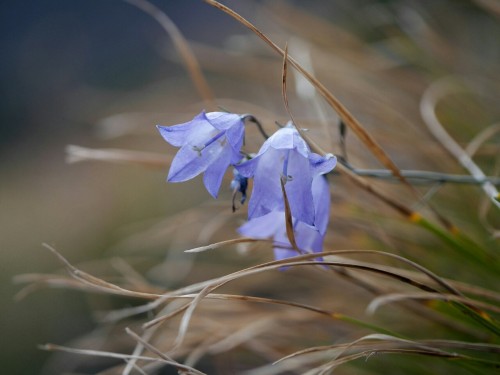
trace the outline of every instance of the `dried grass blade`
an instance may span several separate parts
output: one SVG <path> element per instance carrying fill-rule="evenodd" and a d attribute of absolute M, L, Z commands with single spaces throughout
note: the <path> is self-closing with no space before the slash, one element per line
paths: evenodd
<path fill-rule="evenodd" d="M 437 292 L 432 288 L 417 281 L 401 275 L 390 272 L 378 267 L 368 266 L 353 263 L 341 262 L 334 262 L 324 261 L 320 262 L 314 261 L 304 261 L 301 259 L 317 258 L 325 253 L 316 253 L 314 254 L 308 254 L 292 258 L 292 260 L 288 259 L 266 263 L 227 275 L 216 279 L 210 282 L 200 291 L 189 305 L 185 312 L 180 324 L 178 334 L 174 346 L 175 349 L 181 344 L 186 334 L 190 321 L 195 309 L 201 301 L 204 298 L 215 290 L 232 281 L 239 278 L 270 270 L 277 269 L 284 267 L 327 265 L 349 267 L 382 274 L 388 276 L 417 287 L 426 291 Z M 176 294 L 174 293 L 169 294 L 169 297 Z"/>
<path fill-rule="evenodd" d="M 70 276 L 97 291 L 126 296 L 134 297 L 147 298 L 147 299 L 158 298 L 158 295 L 149 293 L 137 292 L 126 289 L 98 278 L 78 269 L 72 265 L 56 250 L 51 246 L 45 243 L 41 244 L 53 253 L 63 264 L 66 268 Z"/>
<path fill-rule="evenodd" d="M 218 294 L 212 293 L 204 297 L 208 299 L 228 300 L 232 300 L 246 302 L 250 302 L 270 304 L 281 305 L 298 308 L 317 313 L 331 318 L 340 319 L 340 314 L 334 313 L 328 310 L 327 310 L 313 306 L 295 302 L 275 299 L 269 298 L 241 295 L 223 294 Z M 173 297 L 173 299 L 178 298 L 189 298 L 194 299 L 198 294 L 186 294 Z"/>
<path fill-rule="evenodd" d="M 142 354 L 144 350 L 145 346 L 139 341 L 137 341 L 136 345 L 133 351 L 132 356 L 135 358 L 130 359 L 125 367 L 122 372 L 122 375 L 129 375 L 132 370 L 137 368 L 138 366 L 136 365 L 137 361 L 136 357 Z M 154 330 L 148 330 L 143 333 L 142 341 L 146 341 L 150 339 L 154 333 Z M 167 360 L 170 360 L 170 358 L 167 358 L 161 357 Z M 128 328 L 125 329 L 128 330 Z"/>
<path fill-rule="evenodd" d="M 241 238 L 233 239 L 222 241 L 208 245 L 194 248 L 186 250 L 183 252 L 190 253 L 195 253 L 207 251 L 217 249 L 223 246 L 228 245 L 240 243 L 264 242 L 271 242 L 268 240 L 256 239 L 252 238 L 245 237 Z"/>
<path fill-rule="evenodd" d="M 160 316 L 145 323 L 142 326 L 143 329 L 148 329 L 156 325 L 172 318 L 187 310 L 190 305 L 190 303 L 188 303 L 184 305 L 165 315 Z"/>
<path fill-rule="evenodd" d="M 13 279 L 15 283 L 31 283 L 24 287 L 14 295 L 15 301 L 19 301 L 25 298 L 32 293 L 45 287 L 60 288 L 84 291 L 95 291 L 95 288 L 89 285 L 82 283 L 80 280 L 72 279 L 58 275 L 37 275 L 31 274 L 27 275 L 19 275 Z"/>
<path fill-rule="evenodd" d="M 189 366 L 184 365 L 174 360 L 165 354 L 145 340 L 144 340 L 134 332 L 128 328 L 126 328 L 126 333 L 136 340 L 146 348 L 164 360 L 169 362 L 176 368 L 180 371 L 186 371 L 190 374 L 204 375 L 206 374 L 193 368 Z"/>
<path fill-rule="evenodd" d="M 370 149 L 374 156 L 407 186 L 415 193 L 413 188 L 401 174 L 399 169 L 376 141 L 364 128 L 361 124 L 340 102 L 333 94 L 328 91 L 324 85 L 323 85 L 290 56 L 287 59 L 293 67 L 297 69 L 320 93 L 327 102 L 338 114 L 343 120 L 354 132 L 365 145 Z M 214 0 L 203 0 L 208 4 L 226 13 L 251 30 L 272 48 L 272 49 L 283 57 L 285 56 L 285 51 L 280 48 L 254 25 L 237 13 L 226 6 Z M 316 150 L 323 154 L 327 154 L 322 150 Z"/>
<path fill-rule="evenodd" d="M 290 207 L 285 188 L 285 184 L 283 180 L 287 178 L 286 176 L 282 176 L 280 180 L 281 187 L 284 201 L 285 213 L 286 231 L 287 237 L 291 244 L 294 249 L 300 252 L 297 245 L 295 238 L 293 226 L 293 220 Z"/>
<path fill-rule="evenodd" d="M 282 96 L 285 108 L 291 120 L 294 125 L 296 124 L 292 114 L 290 110 L 288 101 L 287 92 L 287 71 L 288 49 L 288 43 L 286 43 L 285 46 L 283 58 L 282 69 Z"/>
<path fill-rule="evenodd" d="M 480 343 L 470 342 L 451 340 L 441 340 L 421 340 L 420 342 L 426 345 L 431 345 L 435 347 L 449 348 L 479 351 L 491 353 L 500 354 L 500 345 L 498 345 L 487 343 Z"/>
<path fill-rule="evenodd" d="M 474 301 L 468 298 L 462 296 L 437 293 L 394 293 L 388 295 L 380 296 L 372 300 L 366 309 L 367 313 L 372 314 L 380 307 L 386 304 L 407 299 L 420 300 L 439 300 L 447 302 L 453 301 L 462 303 L 468 306 L 500 313 L 500 307 L 480 301 Z"/>
<path fill-rule="evenodd" d="M 406 354 L 423 355 L 453 359 L 461 358 L 465 359 L 466 358 L 458 354 L 442 352 L 443 353 L 437 353 L 434 351 L 430 351 L 423 349 L 385 349 L 379 350 L 376 346 L 372 349 L 342 357 L 323 366 L 321 371 L 316 374 L 320 375 L 324 375 L 329 374 L 337 367 L 341 365 L 346 363 L 351 362 L 360 358 L 365 358 L 367 359 L 371 356 L 377 354 Z"/>
<path fill-rule="evenodd" d="M 244 326 L 240 329 L 223 338 L 223 339 L 211 345 L 209 349 L 209 354 L 218 354 L 229 351 L 237 346 L 249 341 L 253 338 L 257 336 L 270 329 L 273 323 L 275 323 L 274 318 L 265 318 L 254 321 L 248 325 Z"/>
<path fill-rule="evenodd" d="M 450 78 L 445 78 L 435 82 L 429 86 L 422 96 L 420 104 L 420 111 L 425 123 L 430 131 L 434 136 L 453 157 L 474 177 L 481 180 L 485 180 L 481 185 L 485 193 L 496 207 L 500 209 L 500 194 L 494 185 L 490 182 L 486 180 L 487 176 L 483 172 L 467 153 L 463 149 L 446 131 L 442 125 L 436 114 L 435 109 L 438 102 L 455 88 Z"/>
<path fill-rule="evenodd" d="M 210 293 L 215 289 L 225 284 L 227 282 L 223 282 L 218 284 L 209 286 L 200 291 L 196 297 L 189 303 L 187 308 L 180 322 L 179 327 L 178 334 L 174 343 L 174 349 L 181 345 L 187 333 L 190 322 L 195 310 L 202 300 Z"/>
<path fill-rule="evenodd" d="M 325 347 L 311 348 L 298 352 L 292 354 L 282 359 L 293 357 L 323 350 L 341 349 L 335 352 L 334 359 L 323 365 L 316 368 L 321 369 L 320 374 L 325 374 L 329 373 L 336 367 L 356 359 L 371 355 L 375 353 L 391 353 L 414 354 L 421 354 L 452 358 L 456 358 L 460 355 L 446 352 L 422 343 L 382 334 L 369 334 L 348 344 L 334 345 Z M 361 352 L 343 356 L 343 354 L 351 349 L 359 347 L 361 344 Z M 366 347 L 365 341 L 376 341 L 376 345 Z M 381 347 L 379 341 L 383 342 Z"/>
<path fill-rule="evenodd" d="M 213 106 L 214 99 L 214 95 L 203 74 L 197 59 L 185 38 L 172 20 L 166 14 L 153 4 L 146 0 L 122 0 L 138 8 L 156 20 L 171 38 L 184 63 L 193 83 L 201 97 L 206 103 L 209 106 Z"/>
<path fill-rule="evenodd" d="M 308 137 L 296 121 L 289 107 L 287 92 L 288 62 L 288 44 L 286 44 L 285 49 L 283 54 L 282 77 L 282 96 L 284 103 L 285 108 L 295 128 L 299 133 L 302 138 L 307 141 L 311 148 L 321 154 L 327 154 L 327 152 L 321 149 L 321 148 L 318 144 Z"/>
<path fill-rule="evenodd" d="M 477 134 L 467 145 L 464 150 L 471 158 L 480 149 L 483 144 L 487 142 L 491 138 L 493 138 L 496 134 L 500 133 L 500 123 L 495 123 L 486 128 Z"/>
<path fill-rule="evenodd" d="M 160 154 L 146 152 L 125 150 L 121 149 L 94 149 L 73 145 L 66 145 L 66 161 L 69 163 L 74 163 L 84 161 L 101 161 L 126 164 L 133 164 L 155 168 L 163 168 L 169 165 L 171 161 L 171 157 Z"/>
<path fill-rule="evenodd" d="M 119 359 L 128 360 L 135 358 L 141 360 L 153 362 L 159 362 L 171 364 L 169 362 L 164 360 L 164 359 L 145 356 L 135 356 L 124 354 L 104 351 L 94 350 L 80 349 L 50 344 L 51 343 L 39 346 L 40 350 L 53 351 L 58 351 L 77 354 L 102 357 L 115 358 Z"/>

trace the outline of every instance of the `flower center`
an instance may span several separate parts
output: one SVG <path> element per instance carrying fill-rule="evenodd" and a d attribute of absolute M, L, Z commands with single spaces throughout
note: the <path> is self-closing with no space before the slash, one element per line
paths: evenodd
<path fill-rule="evenodd" d="M 216 141 L 225 134 L 225 131 L 218 132 L 215 136 L 210 139 L 202 146 L 193 146 L 193 150 L 198 152 L 198 154 L 201 158 L 201 152 L 210 145 Z"/>

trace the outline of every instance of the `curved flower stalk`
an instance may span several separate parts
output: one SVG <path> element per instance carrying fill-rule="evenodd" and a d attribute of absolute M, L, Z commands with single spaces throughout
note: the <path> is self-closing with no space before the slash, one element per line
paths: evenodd
<path fill-rule="evenodd" d="M 312 182 L 312 192 L 316 222 L 316 227 L 311 226 L 293 218 L 293 224 L 295 240 L 299 249 L 306 252 L 321 252 L 323 248 L 323 242 L 328 224 L 329 218 L 330 196 L 328 183 L 324 176 L 316 176 Z M 238 231 L 241 235 L 259 239 L 273 238 L 274 242 L 273 246 L 275 259 L 279 260 L 292 257 L 298 255 L 297 251 L 293 249 L 286 232 L 285 211 L 273 211 L 262 216 L 252 219 L 240 227 Z"/>
<path fill-rule="evenodd" d="M 275 133 L 264 143 L 259 152 L 253 159 L 236 166 L 239 172 L 246 177 L 254 177 L 254 183 L 253 192 L 249 202 L 249 221 L 275 211 L 284 211 L 284 201 L 281 186 L 280 179 L 285 179 L 285 188 L 293 217 L 304 223 L 318 228 L 319 223 L 316 217 L 313 201 L 312 186 L 313 178 L 329 172 L 336 166 L 336 157 L 329 153 L 323 157 L 310 151 L 309 147 L 294 127 L 290 125 L 280 129 Z"/>
<path fill-rule="evenodd" d="M 172 126 L 157 126 L 160 133 L 165 140 L 172 145 L 180 148 L 173 160 L 167 179 L 168 182 L 184 182 L 204 172 L 203 180 L 205 187 L 212 196 L 216 199 L 225 172 L 229 165 L 237 163 L 241 160 L 242 156 L 240 152 L 243 143 L 244 129 L 243 119 L 240 115 L 222 112 L 202 112 L 189 122 Z"/>

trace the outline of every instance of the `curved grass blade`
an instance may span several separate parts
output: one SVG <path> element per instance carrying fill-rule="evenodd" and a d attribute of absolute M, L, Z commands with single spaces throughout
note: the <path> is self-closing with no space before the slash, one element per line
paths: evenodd
<path fill-rule="evenodd" d="M 169 18 L 167 14 L 162 11 L 152 3 L 146 0 L 122 0 L 136 7 L 149 15 L 158 22 L 171 38 L 184 63 L 192 81 L 201 97 L 208 106 L 213 106 L 214 95 L 203 74 L 197 59 L 186 40 L 173 21 Z"/>

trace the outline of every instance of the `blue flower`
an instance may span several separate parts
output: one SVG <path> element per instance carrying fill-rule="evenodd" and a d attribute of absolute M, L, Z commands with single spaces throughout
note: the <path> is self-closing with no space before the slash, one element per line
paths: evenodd
<path fill-rule="evenodd" d="M 318 176 L 313 179 L 312 186 L 312 190 L 316 220 L 316 227 L 311 226 L 304 223 L 293 218 L 294 236 L 299 250 L 306 252 L 321 252 L 323 247 L 323 242 L 329 219 L 330 195 L 327 181 L 324 176 Z M 273 238 L 274 243 L 273 246 L 275 259 L 279 260 L 299 255 L 293 248 L 288 239 L 286 232 L 286 228 L 285 215 L 284 211 L 273 211 L 262 216 L 252 219 L 240 227 L 238 231 L 241 235 L 254 238 L 261 239 Z"/>
<path fill-rule="evenodd" d="M 203 111 L 189 122 L 172 126 L 156 126 L 163 138 L 172 145 L 180 148 L 172 162 L 167 179 L 170 182 L 181 182 L 191 179 L 204 172 L 203 180 L 206 188 L 211 195 L 216 198 L 225 172 L 229 165 L 239 162 L 242 157 L 240 150 L 243 144 L 244 124 L 241 115 L 219 112 L 207 112 Z"/>
<path fill-rule="evenodd" d="M 336 158 L 331 154 L 321 156 L 311 152 L 308 146 L 294 127 L 288 126 L 278 130 L 264 143 L 259 152 L 253 159 L 236 166 L 239 172 L 246 177 L 254 177 L 254 185 L 249 204 L 249 220 L 263 216 L 274 211 L 284 211 L 284 202 L 280 179 L 285 180 L 285 189 L 293 217 L 306 224 L 317 227 L 320 225 L 315 215 L 311 185 L 315 177 L 329 172 L 336 166 Z"/>

